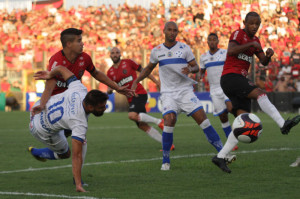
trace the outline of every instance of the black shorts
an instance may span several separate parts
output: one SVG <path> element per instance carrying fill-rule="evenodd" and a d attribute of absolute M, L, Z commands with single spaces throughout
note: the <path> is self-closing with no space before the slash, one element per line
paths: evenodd
<path fill-rule="evenodd" d="M 224 92 L 231 101 L 232 103 L 233 109 L 232 111 L 235 116 L 238 109 L 240 109 L 244 110 L 248 112 L 251 112 L 251 99 L 246 97 L 250 94 L 248 93 L 252 92 L 255 88 L 257 88 L 251 81 L 242 75 L 233 73 L 228 74 L 224 75 L 221 78 L 221 86 Z"/>
<path fill-rule="evenodd" d="M 133 98 L 130 104 L 129 105 L 129 112 L 144 113 L 146 113 L 146 109 L 145 106 L 147 102 L 148 97 L 147 94 L 138 94 L 138 97 L 133 97 Z"/>

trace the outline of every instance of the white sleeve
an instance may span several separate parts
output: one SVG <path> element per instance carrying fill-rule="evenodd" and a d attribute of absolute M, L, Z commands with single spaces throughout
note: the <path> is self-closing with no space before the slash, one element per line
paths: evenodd
<path fill-rule="evenodd" d="M 186 51 L 186 61 L 189 62 L 195 59 L 195 57 L 191 49 L 187 44 L 186 47 L 187 48 Z"/>
<path fill-rule="evenodd" d="M 152 49 L 150 57 L 150 62 L 153 64 L 157 64 L 159 61 L 156 55 L 156 50 L 154 50 L 157 48 L 155 48 L 153 49 Z"/>
<path fill-rule="evenodd" d="M 200 67 L 201 69 L 205 69 L 204 57 L 205 56 L 201 55 L 200 60 Z"/>
<path fill-rule="evenodd" d="M 71 129 L 72 131 L 72 138 L 76 139 L 82 142 L 85 140 L 86 140 L 87 126 L 82 125 L 78 125 Z"/>

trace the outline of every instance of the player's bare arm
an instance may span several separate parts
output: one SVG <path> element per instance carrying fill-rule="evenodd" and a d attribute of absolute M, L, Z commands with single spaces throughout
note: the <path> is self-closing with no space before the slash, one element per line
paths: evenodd
<path fill-rule="evenodd" d="M 81 180 L 81 174 L 82 156 L 82 142 L 78 140 L 74 139 L 72 139 L 72 170 L 76 186 L 76 191 L 79 192 L 87 192 L 83 189 L 82 185 Z"/>
<path fill-rule="evenodd" d="M 200 70 L 199 80 L 197 81 L 199 81 L 204 78 L 206 70 L 206 68 Z"/>
<path fill-rule="evenodd" d="M 197 60 L 193 60 L 191 61 L 190 61 L 186 67 L 182 68 L 182 73 L 186 75 L 188 75 L 190 73 L 195 73 L 199 72 L 199 67 L 196 61 Z"/>
<path fill-rule="evenodd" d="M 258 55 L 258 57 L 262 65 L 263 64 L 265 66 L 267 66 L 271 59 L 271 58 L 274 54 L 274 53 L 273 49 L 269 48 L 266 50 L 266 54 L 263 52 Z"/>
<path fill-rule="evenodd" d="M 40 105 L 38 105 L 32 108 L 31 111 L 32 116 L 33 116 L 40 113 L 43 109 L 44 110 L 46 104 L 50 98 L 53 91 L 56 85 L 56 82 L 58 82 L 54 79 L 48 79 L 50 80 L 46 80 L 45 87 L 45 88 L 42 94 L 40 101 Z"/>
<path fill-rule="evenodd" d="M 137 84 L 145 78 L 149 76 L 155 67 L 156 67 L 157 63 L 156 64 L 149 62 L 149 63 L 146 68 L 145 68 L 142 70 L 137 78 L 137 79 L 134 80 L 131 88 L 134 92 L 135 91 L 137 87 Z M 137 94 L 134 95 L 137 96 Z"/>
<path fill-rule="evenodd" d="M 235 56 L 247 50 L 251 47 L 257 48 L 258 49 L 262 49 L 261 45 L 257 42 L 256 41 L 247 43 L 245 44 L 239 45 L 236 43 L 232 41 L 230 42 L 229 43 L 227 53 L 230 56 Z"/>
<path fill-rule="evenodd" d="M 151 74 L 147 76 L 149 77 L 148 78 L 152 81 L 159 87 L 160 87 L 160 82 Z M 139 72 L 141 72 L 144 68 L 143 67 L 139 67 L 138 73 Z"/>
<path fill-rule="evenodd" d="M 126 88 L 129 86 L 123 86 L 121 87 L 119 86 L 114 82 L 108 78 L 105 74 L 100 71 L 96 70 L 94 70 L 91 74 L 94 78 L 101 82 L 105 84 L 109 87 L 115 90 L 119 93 L 124 95 L 128 97 L 132 97 L 134 95 L 134 91 L 130 90 L 132 89 Z"/>

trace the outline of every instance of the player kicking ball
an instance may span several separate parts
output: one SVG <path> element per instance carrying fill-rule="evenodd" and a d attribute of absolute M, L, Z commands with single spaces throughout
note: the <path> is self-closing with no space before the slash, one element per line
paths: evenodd
<path fill-rule="evenodd" d="M 280 128 L 282 134 L 288 134 L 291 129 L 300 122 L 300 115 L 288 120 L 284 120 L 277 109 L 269 100 L 265 92 L 253 84 L 247 77 L 250 65 L 253 59 L 253 55 L 256 55 L 264 66 L 267 66 L 274 52 L 271 48 L 268 48 L 265 54 L 259 40 L 255 35 L 259 28 L 261 23 L 261 17 L 255 12 L 249 12 L 246 16 L 244 22 L 245 28 L 236 30 L 231 34 L 228 47 L 226 60 L 221 78 L 221 86 L 226 96 L 228 96 L 232 103 L 233 107 L 232 112 L 236 117 L 244 113 L 250 113 L 251 109 L 251 99 L 257 100 L 258 103 L 261 109 L 275 121 Z M 237 145 L 238 140 L 231 131 L 223 148 L 216 156 L 212 158 L 212 162 L 220 168 L 223 172 L 231 173 L 231 170 L 227 167 L 225 159 L 226 155 Z"/>

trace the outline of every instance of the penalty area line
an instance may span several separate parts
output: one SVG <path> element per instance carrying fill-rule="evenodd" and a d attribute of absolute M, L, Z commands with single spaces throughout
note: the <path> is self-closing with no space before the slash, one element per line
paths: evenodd
<path fill-rule="evenodd" d="M 146 162 L 153 161 L 161 160 L 163 158 L 161 157 L 155 157 L 157 158 L 141 159 L 126 160 L 114 161 L 97 162 L 91 163 L 85 163 L 84 166 L 99 165 L 111 164 L 126 163 Z M 18 170 L 4 171 L 0 171 L 0 174 L 19 173 L 24 172 L 29 172 L 47 170 L 51 170 L 67 168 L 71 168 L 73 166 L 71 165 L 63 165 L 61 166 L 48 167 L 36 168 L 31 168 Z M 236 154 L 259 153 L 266 152 L 281 151 L 285 151 L 300 150 L 300 148 L 270 148 L 268 149 L 263 149 L 247 151 L 236 151 L 232 152 L 232 154 Z M 180 155 L 173 156 L 170 158 L 175 159 L 188 158 L 201 157 L 208 156 L 212 156 L 217 155 L 214 153 L 206 153 L 202 154 L 198 154 Z"/>
<path fill-rule="evenodd" d="M 31 196 L 48 197 L 62 198 L 75 199 L 98 199 L 100 198 L 85 196 L 76 196 L 60 195 L 53 194 L 39 193 L 31 193 L 15 192 L 4 192 L 0 191 L 0 195 L 14 195 L 27 196 Z"/>

